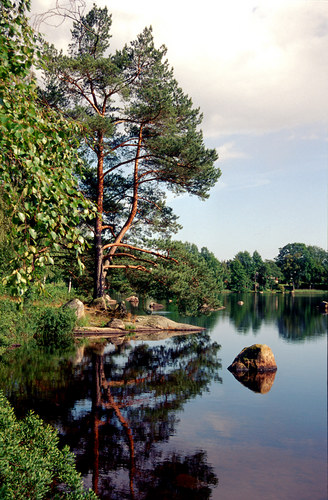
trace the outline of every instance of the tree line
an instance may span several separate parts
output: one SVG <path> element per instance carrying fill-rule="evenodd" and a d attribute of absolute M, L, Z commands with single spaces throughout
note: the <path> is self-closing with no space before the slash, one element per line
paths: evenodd
<path fill-rule="evenodd" d="M 156 297 L 170 299 L 177 297 L 182 310 L 202 310 L 206 304 L 214 306 L 219 292 L 226 290 L 234 292 L 250 292 L 295 290 L 300 288 L 309 289 L 328 289 L 328 252 L 316 246 L 305 245 L 304 243 L 290 243 L 279 249 L 277 256 L 271 260 L 263 260 L 258 251 L 254 251 L 252 255 L 247 251 L 239 251 L 232 260 L 221 261 L 210 251 L 205 246 L 199 250 L 196 244 L 175 242 L 176 256 L 182 264 L 177 268 L 167 263 L 161 265 L 161 269 L 157 271 L 161 276 L 161 280 L 152 282 L 148 279 L 146 283 L 135 274 L 125 274 L 124 278 L 118 276 L 113 283 L 114 290 L 122 292 L 134 290 L 140 293 L 151 293 Z M 163 281 L 169 286 L 164 287 L 160 286 Z"/>
<path fill-rule="evenodd" d="M 278 255 L 272 260 L 263 260 L 256 250 L 251 257 L 249 252 L 245 251 L 237 253 L 233 260 L 227 262 L 227 266 L 229 270 L 227 281 L 228 288 L 234 291 L 249 291 L 278 290 L 282 291 L 286 286 L 292 290 L 302 288 L 309 289 L 313 288 L 320 289 L 327 289 L 328 281 L 328 252 L 322 248 L 302 243 L 290 243 L 279 249 Z"/>

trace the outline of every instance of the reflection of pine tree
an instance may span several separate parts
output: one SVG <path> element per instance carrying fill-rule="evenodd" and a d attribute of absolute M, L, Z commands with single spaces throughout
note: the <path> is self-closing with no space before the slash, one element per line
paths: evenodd
<path fill-rule="evenodd" d="M 184 457 L 174 453 L 159 463 L 152 472 L 144 486 L 141 481 L 140 489 L 147 494 L 143 497 L 147 500 L 155 499 L 162 500 L 166 499 L 175 500 L 208 500 L 211 496 L 211 486 L 216 486 L 218 482 L 217 478 L 214 473 L 212 467 L 207 464 L 205 452 L 198 452 L 193 455 L 189 455 Z"/>
<path fill-rule="evenodd" d="M 221 366 L 216 356 L 220 346 L 211 342 L 207 333 L 195 336 L 176 337 L 164 345 L 150 347 L 142 343 L 131 350 L 123 362 L 118 350 L 110 355 L 96 354 L 93 359 L 94 382 L 93 411 L 94 418 L 93 439 L 94 446 L 93 483 L 95 491 L 111 491 L 111 498 L 139 498 L 136 492 L 147 491 L 147 478 L 152 470 L 162 468 L 158 463 L 160 454 L 156 447 L 158 443 L 167 441 L 174 431 L 177 420 L 176 414 L 188 400 L 202 393 L 213 379 L 219 380 L 218 370 Z M 217 484 L 213 473 L 202 474 L 204 467 L 210 471 L 209 466 L 202 464 L 196 472 L 184 474 L 192 479 L 192 491 L 203 493 L 210 490 L 209 484 Z M 123 470 L 129 473 L 129 496 L 125 497 L 123 492 L 124 486 L 120 482 L 114 486 L 115 480 L 114 475 L 112 484 L 106 485 L 98 479 L 111 470 Z M 196 461 L 187 457 L 181 466 L 183 470 Z M 199 455 L 199 462 L 203 461 L 205 457 Z M 208 494 L 199 498 L 209 498 Z M 180 482 L 183 475 L 181 471 L 180 476 Z"/>

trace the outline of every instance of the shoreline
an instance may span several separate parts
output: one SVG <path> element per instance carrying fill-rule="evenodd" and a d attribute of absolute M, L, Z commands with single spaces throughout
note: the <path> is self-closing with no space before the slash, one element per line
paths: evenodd
<path fill-rule="evenodd" d="M 163 316 L 157 315 L 152 315 L 150 316 L 137 316 L 133 322 L 122 319 L 113 320 L 111 325 L 103 327 L 94 326 L 80 327 L 76 327 L 73 331 L 75 338 L 108 338 L 127 337 L 129 338 L 141 335 L 149 335 L 158 337 L 164 334 L 164 336 L 202 332 L 206 328 L 183 323 L 178 323 Z"/>

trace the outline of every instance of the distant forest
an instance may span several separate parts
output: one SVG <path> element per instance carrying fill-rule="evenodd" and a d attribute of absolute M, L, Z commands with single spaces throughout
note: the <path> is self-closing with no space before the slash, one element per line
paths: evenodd
<path fill-rule="evenodd" d="M 227 290 L 234 292 L 260 292 L 264 291 L 281 292 L 298 289 L 328 289 L 328 252 L 316 246 L 308 246 L 303 243 L 290 243 L 279 249 L 277 256 L 272 260 L 263 260 L 259 252 L 255 251 L 252 255 L 247 251 L 239 251 L 232 260 L 220 261 L 205 246 L 199 250 L 196 244 L 175 242 L 175 246 L 180 265 L 172 267 L 171 263 L 166 265 L 166 270 L 162 270 L 161 280 L 149 287 L 149 278 L 144 282 L 137 273 L 125 274 L 124 279 L 117 274 L 111 283 L 112 289 L 124 293 L 125 288 L 131 288 L 138 293 L 151 293 L 160 298 L 171 298 L 177 296 L 190 304 L 193 294 L 199 296 L 200 288 L 203 301 L 212 302 L 220 291 Z M 161 285 L 163 281 L 167 283 L 164 289 Z"/>

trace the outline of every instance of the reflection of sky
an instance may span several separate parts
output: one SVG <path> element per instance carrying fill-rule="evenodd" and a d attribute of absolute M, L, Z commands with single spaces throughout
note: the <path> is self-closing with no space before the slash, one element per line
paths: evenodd
<path fill-rule="evenodd" d="M 170 446 L 185 450 L 204 449 L 208 454 L 208 461 L 214 467 L 220 483 L 213 493 L 213 500 L 238 498 L 242 495 L 246 499 L 261 499 L 265 490 L 265 498 L 271 500 L 284 499 L 293 500 L 324 499 L 326 492 L 326 400 L 326 375 L 327 341 L 324 336 L 306 339 L 302 342 L 286 342 L 278 334 L 276 322 L 262 324 L 256 335 L 251 330 L 242 335 L 238 334 L 228 316 L 223 313 L 211 332 L 211 339 L 221 343 L 220 357 L 222 361 L 222 384 L 212 383 L 210 392 L 186 404 L 175 436 L 171 438 Z M 243 348 L 254 343 L 266 343 L 272 348 L 278 367 L 274 383 L 269 393 L 263 395 L 255 393 L 242 386 L 226 368 Z"/>
<path fill-rule="evenodd" d="M 71 414 L 74 420 L 82 418 L 86 415 L 91 412 L 92 407 L 92 403 L 91 399 L 82 399 L 77 401 L 71 411 Z"/>

